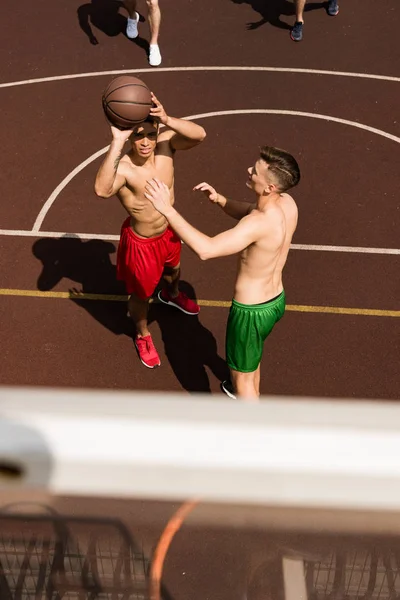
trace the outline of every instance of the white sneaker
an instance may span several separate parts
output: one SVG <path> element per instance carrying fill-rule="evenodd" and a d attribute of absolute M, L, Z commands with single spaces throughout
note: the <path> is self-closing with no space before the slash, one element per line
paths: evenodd
<path fill-rule="evenodd" d="M 138 37 L 138 29 L 139 15 L 136 11 L 135 16 L 136 14 L 136 19 L 132 19 L 128 17 L 127 22 L 126 34 L 128 38 L 133 39 L 134 39 Z"/>
<path fill-rule="evenodd" d="M 159 47 L 158 45 L 150 45 L 149 58 L 149 64 L 152 66 L 159 66 L 161 63 L 162 59 Z"/>

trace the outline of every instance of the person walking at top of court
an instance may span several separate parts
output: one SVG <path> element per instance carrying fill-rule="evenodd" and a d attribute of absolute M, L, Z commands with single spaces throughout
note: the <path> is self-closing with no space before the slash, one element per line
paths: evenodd
<path fill-rule="evenodd" d="M 259 398 L 260 368 L 264 342 L 276 323 L 283 316 L 285 309 L 285 294 L 282 281 L 282 271 L 286 262 L 293 234 L 297 225 L 298 211 L 294 199 L 286 192 L 300 181 L 300 172 L 297 162 L 289 153 L 274 147 L 265 146 L 261 150 L 258 160 L 248 170 L 247 186 L 256 194 L 256 201 L 252 204 L 228 199 L 217 192 L 212 186 L 204 182 L 193 188 L 205 193 L 210 201 L 220 206 L 225 213 L 240 221 L 236 226 L 213 237 L 209 237 L 193 227 L 172 207 L 172 197 L 167 186 L 155 178 L 149 179 L 145 188 L 145 196 L 167 220 L 174 231 L 202 260 L 240 253 L 235 289 L 228 319 L 226 335 L 226 357 L 232 380 L 221 383 L 223 391 L 232 398 L 255 399 Z"/>
<path fill-rule="evenodd" d="M 303 36 L 304 19 L 303 16 L 306 0 L 294 0 L 295 4 L 296 18 L 295 24 L 291 30 L 290 35 L 292 40 L 297 42 L 302 40 Z M 327 5 L 327 11 L 328 15 L 332 16 L 336 16 L 339 12 L 339 7 L 338 0 L 328 0 Z"/>
<path fill-rule="evenodd" d="M 161 64 L 162 60 L 160 49 L 158 43 L 161 19 L 161 12 L 159 6 L 159 0 L 146 0 L 150 30 L 149 64 L 152 66 L 158 66 Z M 128 12 L 128 16 L 126 32 L 127 37 L 131 39 L 137 38 L 139 34 L 138 31 L 139 15 L 136 11 L 137 4 L 137 0 L 123 0 L 124 6 Z"/>

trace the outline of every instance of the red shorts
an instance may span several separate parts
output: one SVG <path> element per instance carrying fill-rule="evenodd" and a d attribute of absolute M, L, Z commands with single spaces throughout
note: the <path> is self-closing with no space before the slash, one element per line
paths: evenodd
<path fill-rule="evenodd" d="M 165 266 L 175 268 L 180 263 L 181 242 L 169 226 L 160 236 L 149 238 L 141 238 L 133 232 L 130 224 L 131 220 L 129 216 L 122 225 L 117 257 L 117 279 L 125 282 L 127 293 L 134 294 L 142 299 L 150 298 L 160 280 Z"/>

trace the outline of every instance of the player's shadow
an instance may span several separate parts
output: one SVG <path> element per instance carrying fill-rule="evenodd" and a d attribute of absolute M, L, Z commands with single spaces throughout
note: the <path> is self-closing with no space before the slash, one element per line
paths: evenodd
<path fill-rule="evenodd" d="M 190 393 L 211 393 L 207 367 L 219 381 L 229 378 L 229 370 L 224 359 L 219 356 L 215 337 L 201 322 L 201 313 L 197 316 L 187 315 L 162 303 L 152 304 L 149 316 L 149 321 L 156 321 L 159 325 L 164 343 L 165 353 L 174 372 L 182 387 Z M 195 291 L 189 283 L 182 280 L 179 287 L 192 299 L 196 299 Z"/>
<path fill-rule="evenodd" d="M 86 310 L 105 327 L 117 335 L 127 335 L 132 337 L 134 332 L 132 323 L 127 314 L 125 301 L 92 300 L 85 300 L 79 299 L 78 293 L 91 294 L 98 294 L 124 296 L 126 292 L 123 284 L 116 279 L 116 269 L 112 262 L 110 256 L 117 251 L 113 243 L 100 240 L 93 240 L 83 241 L 77 236 L 56 238 L 43 238 L 36 241 L 32 249 L 34 255 L 42 264 L 42 271 L 38 277 L 37 286 L 39 290 L 46 291 L 52 290 L 64 277 L 79 285 L 70 287 L 71 300 Z"/>
<path fill-rule="evenodd" d="M 120 9 L 124 6 L 122 1 L 118 0 L 91 0 L 91 1 L 78 7 L 77 13 L 79 24 L 82 30 L 87 36 L 91 45 L 97 45 L 99 42 L 93 30 L 92 26 L 110 37 L 114 37 L 118 35 L 123 34 L 126 38 L 126 33 L 127 17 L 120 13 Z M 149 49 L 149 43 L 139 35 L 133 42 L 148 53 Z M 144 17 L 140 15 L 140 21 L 144 22 Z"/>
<path fill-rule="evenodd" d="M 268 23 L 276 27 L 283 29 L 291 29 L 293 24 L 294 23 L 289 24 L 280 18 L 281 16 L 290 17 L 294 17 L 295 13 L 295 7 L 293 2 L 288 0 L 229 0 L 236 4 L 249 4 L 253 10 L 259 14 L 261 18 L 257 21 L 247 23 L 247 30 L 254 30 Z M 321 2 L 306 3 L 304 10 L 304 12 L 308 12 L 314 10 L 327 7 L 327 1 Z"/>
<path fill-rule="evenodd" d="M 50 291 L 64 278 L 71 280 L 70 299 L 81 307 L 106 328 L 116 335 L 126 335 L 133 339 L 135 332 L 133 323 L 127 314 L 127 301 L 122 301 L 79 299 L 79 293 L 85 294 L 126 296 L 124 284 L 116 280 L 116 268 L 109 257 L 117 251 L 113 243 L 100 240 L 82 240 L 77 236 L 68 237 L 64 236 L 60 238 L 41 238 L 33 244 L 32 251 L 34 255 L 42 264 L 42 270 L 38 278 L 37 286 L 40 291 Z M 225 361 L 218 355 L 216 340 L 210 331 L 201 324 L 198 316 L 190 316 L 168 306 L 153 303 L 150 307 L 149 322 L 157 322 L 161 330 L 166 355 L 177 378 L 184 389 L 192 393 L 198 392 L 211 393 L 206 367 L 220 380 L 226 379 L 229 374 Z M 182 280 L 179 287 L 191 297 L 195 298 L 194 287 Z"/>

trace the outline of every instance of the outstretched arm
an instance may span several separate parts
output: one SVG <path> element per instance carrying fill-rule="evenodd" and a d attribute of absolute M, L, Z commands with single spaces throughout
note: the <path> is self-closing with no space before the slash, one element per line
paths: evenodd
<path fill-rule="evenodd" d="M 238 220 L 249 214 L 256 206 L 256 203 L 251 203 L 231 200 L 220 194 L 211 186 L 207 182 L 203 182 L 192 189 L 204 192 L 205 194 L 212 203 L 217 204 L 223 209 L 226 214 Z"/>
<path fill-rule="evenodd" d="M 122 155 L 124 145 L 126 141 L 132 133 L 132 130 L 120 130 L 113 126 L 111 127 L 113 138 L 110 146 L 96 176 L 95 183 L 95 192 L 97 196 L 104 198 L 109 198 L 118 192 L 125 184 L 125 178 L 118 172 L 118 168 Z"/>
<path fill-rule="evenodd" d="M 170 190 L 164 183 L 156 179 L 152 179 L 147 182 L 145 195 L 159 212 L 164 215 L 176 233 L 183 241 L 187 245 L 203 260 L 235 254 L 241 251 L 257 240 L 262 232 L 257 220 L 250 216 L 243 218 L 234 228 L 221 233 L 214 237 L 210 237 L 202 233 L 187 222 L 171 205 Z"/>
<path fill-rule="evenodd" d="M 206 135 L 204 128 L 190 121 L 169 116 L 160 102 L 153 93 L 152 100 L 154 105 L 150 112 L 150 115 L 157 118 L 167 129 L 161 132 L 159 136 L 158 143 L 164 142 L 168 142 L 173 150 L 184 150 L 189 149 L 199 144 L 205 139 Z"/>

